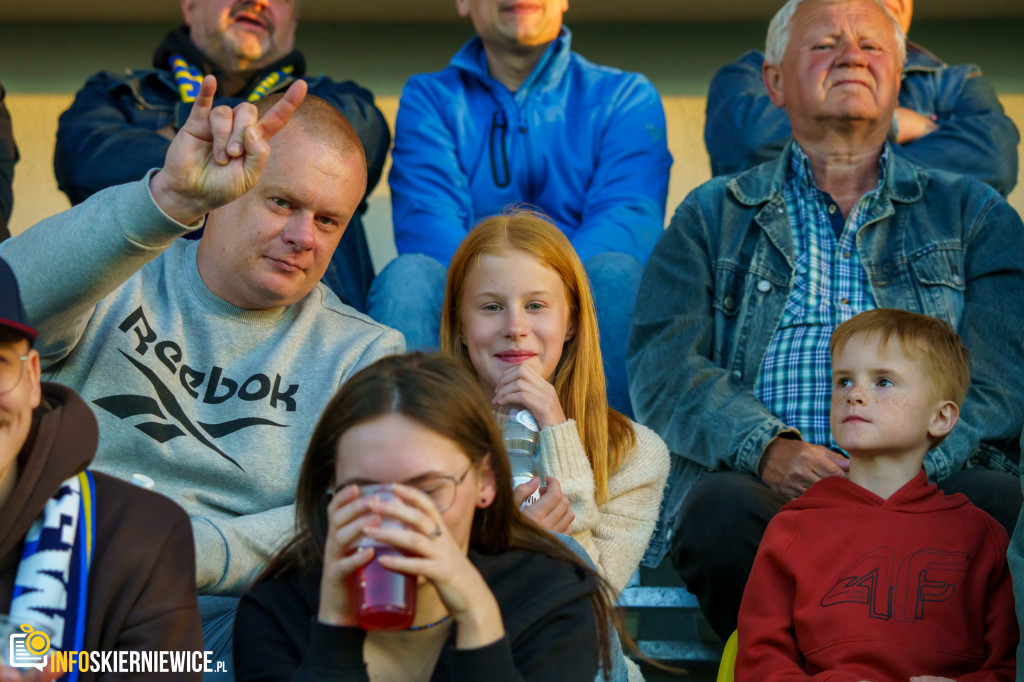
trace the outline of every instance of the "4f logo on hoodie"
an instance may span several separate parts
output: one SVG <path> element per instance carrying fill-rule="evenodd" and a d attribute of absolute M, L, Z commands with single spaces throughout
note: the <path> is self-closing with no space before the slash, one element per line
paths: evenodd
<path fill-rule="evenodd" d="M 196 402 L 217 405 L 233 399 L 250 402 L 266 401 L 271 407 L 287 413 L 296 411 L 295 395 L 299 388 L 298 384 L 285 385 L 280 374 L 272 378 L 259 372 L 243 380 L 228 377 L 222 368 L 214 365 L 208 371 L 194 368 L 182 362 L 183 354 L 181 347 L 172 340 L 159 340 L 140 307 L 129 314 L 119 326 L 119 331 L 136 336 L 135 354 L 153 357 L 178 381 L 186 393 Z M 94 400 L 93 404 L 122 419 L 148 414 L 157 419 L 136 424 L 136 428 L 161 444 L 181 436 L 190 436 L 242 470 L 241 466 L 212 441 L 254 426 L 288 427 L 288 425 L 263 418 L 251 417 L 234 419 L 218 423 L 207 423 L 190 418 L 175 394 L 153 367 L 123 351 L 119 351 L 152 387 L 153 395 L 119 394 Z"/>
<path fill-rule="evenodd" d="M 880 547 L 864 555 L 845 570 L 821 601 L 823 607 L 854 603 L 865 604 L 870 617 L 879 619 L 913 622 L 924 618 L 925 604 L 947 601 L 961 584 L 971 559 L 969 554 L 962 552 L 951 552 L 929 549 L 921 549 L 902 559 L 898 565 L 894 550 L 888 547 Z"/>

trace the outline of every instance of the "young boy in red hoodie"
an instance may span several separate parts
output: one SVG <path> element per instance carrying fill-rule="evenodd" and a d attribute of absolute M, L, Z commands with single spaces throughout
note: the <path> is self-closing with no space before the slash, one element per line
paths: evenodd
<path fill-rule="evenodd" d="M 782 509 L 767 528 L 745 589 L 738 620 L 737 681 L 807 680 L 894 682 L 1014 680 L 1018 630 L 1006 553 L 1008 538 L 1003 527 L 960 494 L 946 495 L 928 481 L 922 465 L 927 450 L 939 444 L 955 425 L 969 382 L 968 355 L 957 334 L 944 322 L 917 313 L 877 308 L 840 324 L 831 337 L 833 389 L 831 405 L 831 436 L 850 457 L 849 476 L 824 478 Z"/>

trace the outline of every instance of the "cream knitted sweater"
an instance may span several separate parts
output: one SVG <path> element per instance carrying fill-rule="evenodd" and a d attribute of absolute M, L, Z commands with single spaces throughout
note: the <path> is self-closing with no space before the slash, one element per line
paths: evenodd
<path fill-rule="evenodd" d="M 558 480 L 576 516 L 570 533 L 586 550 L 603 576 L 608 580 L 616 596 L 622 591 L 637 568 L 654 529 L 669 470 L 669 452 L 657 433 L 634 422 L 637 444 L 609 480 L 609 499 L 599 506 L 595 501 L 595 488 L 593 470 L 585 451 L 574 419 L 541 430 L 539 465 L 541 477 L 552 476 Z"/>

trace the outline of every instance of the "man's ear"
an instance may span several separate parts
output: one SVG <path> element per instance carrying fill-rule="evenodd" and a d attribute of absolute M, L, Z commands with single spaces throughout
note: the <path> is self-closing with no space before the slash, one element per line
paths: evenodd
<path fill-rule="evenodd" d="M 461 17 L 465 17 L 469 15 L 469 0 L 455 0 L 456 9 L 458 13 Z"/>
<path fill-rule="evenodd" d="M 40 358 L 39 353 L 35 350 L 30 350 L 28 354 L 28 359 L 26 369 L 26 378 L 30 383 L 30 402 L 32 409 L 37 408 L 41 402 L 41 379 Z"/>
<path fill-rule="evenodd" d="M 780 66 L 771 64 L 765 62 L 763 65 L 763 80 L 770 99 L 774 105 L 780 108 L 784 107 L 783 82 L 783 76 Z"/>
<path fill-rule="evenodd" d="M 932 420 L 928 430 L 928 435 L 933 438 L 939 438 L 948 434 L 953 428 L 958 421 L 959 413 L 959 407 L 953 401 L 943 401 L 939 406 Z"/>
<path fill-rule="evenodd" d="M 191 26 L 191 18 L 192 6 L 193 0 L 181 0 L 181 7 L 185 25 Z"/>
<path fill-rule="evenodd" d="M 494 501 L 496 494 L 496 484 L 494 472 L 491 463 L 492 454 L 488 453 L 479 468 L 479 486 L 476 504 L 476 508 L 485 508 L 490 506 Z"/>

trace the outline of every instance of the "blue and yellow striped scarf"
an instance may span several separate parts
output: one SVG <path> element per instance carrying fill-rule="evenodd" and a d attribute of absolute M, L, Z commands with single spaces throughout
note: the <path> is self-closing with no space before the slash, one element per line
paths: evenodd
<path fill-rule="evenodd" d="M 204 75 L 201 71 L 178 54 L 172 54 L 170 61 L 171 70 L 175 79 L 182 102 L 189 103 L 194 102 Z M 253 89 L 246 98 L 248 102 L 256 102 L 264 97 L 283 79 L 291 75 L 294 70 L 294 66 L 288 65 L 265 76 Z"/>

